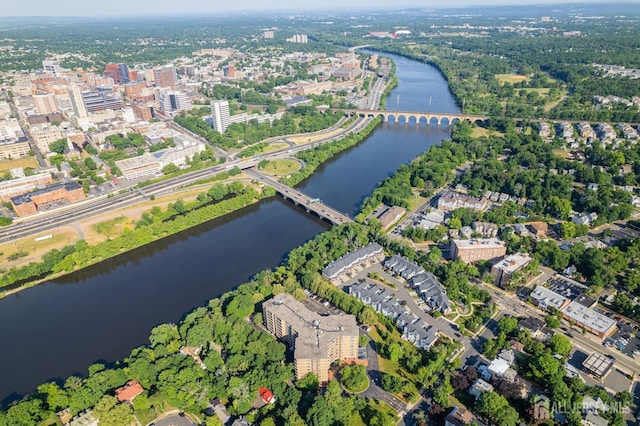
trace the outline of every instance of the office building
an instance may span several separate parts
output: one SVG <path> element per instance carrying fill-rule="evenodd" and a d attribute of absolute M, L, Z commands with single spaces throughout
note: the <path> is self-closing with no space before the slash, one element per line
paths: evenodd
<path fill-rule="evenodd" d="M 155 117 L 155 113 L 153 105 L 134 105 L 131 107 L 135 115 L 139 120 L 148 121 Z"/>
<path fill-rule="evenodd" d="M 466 263 L 473 263 L 482 260 L 489 260 L 496 259 L 505 255 L 506 253 L 506 245 L 501 241 L 496 238 L 489 238 L 487 239 L 474 239 L 464 240 L 456 239 L 452 241 L 450 250 L 451 258 L 455 260 L 460 259 Z"/>
<path fill-rule="evenodd" d="M 110 89 L 98 88 L 95 90 L 82 91 L 82 99 L 87 112 L 92 112 L 103 111 L 109 109 L 122 109 L 122 99 L 119 95 L 114 93 Z"/>
<path fill-rule="evenodd" d="M 177 75 L 175 67 L 172 65 L 165 66 L 153 69 L 153 74 L 156 87 L 167 87 L 173 89 L 177 80 Z"/>
<path fill-rule="evenodd" d="M 0 138 L 0 160 L 11 159 L 16 159 L 28 155 L 31 149 L 27 141 L 20 141 L 16 140 L 12 141 L 2 141 Z"/>
<path fill-rule="evenodd" d="M 575 301 L 567 305 L 562 311 L 563 318 L 592 333 L 602 339 L 616 331 L 616 321 L 613 319 L 599 313 Z"/>
<path fill-rule="evenodd" d="M 104 75 L 113 79 L 116 84 L 124 84 L 129 83 L 130 79 L 130 75 L 128 67 L 125 63 L 108 63 L 105 67 Z"/>
<path fill-rule="evenodd" d="M 60 111 L 56 102 L 56 97 L 52 94 L 44 94 L 40 95 L 33 95 L 33 104 L 37 111 L 41 114 L 46 114 Z"/>
<path fill-rule="evenodd" d="M 30 176 L 23 176 L 0 182 L 0 201 L 5 202 L 10 201 L 11 198 L 19 195 L 27 193 L 47 184 L 54 183 L 50 173 L 37 173 Z"/>
<path fill-rule="evenodd" d="M 75 115 L 79 118 L 83 118 L 87 117 L 87 110 L 83 99 L 82 92 L 80 88 L 74 85 L 70 87 L 69 93 L 70 101 Z"/>
<path fill-rule="evenodd" d="M 212 118 L 212 125 L 213 129 L 221 133 L 225 132 L 230 123 L 229 103 L 225 100 L 217 100 L 211 102 Z"/>
<path fill-rule="evenodd" d="M 192 108 L 192 104 L 189 98 L 185 93 L 178 91 L 169 91 L 161 93 L 160 98 L 160 105 L 162 110 L 166 113 L 171 113 L 185 110 L 189 110 Z"/>
<path fill-rule="evenodd" d="M 131 107 L 127 107 L 122 109 L 122 116 L 123 120 L 129 124 L 133 123 L 136 121 L 136 117 L 132 108 Z"/>
<path fill-rule="evenodd" d="M 17 196 L 11 198 L 12 205 L 17 215 L 21 217 L 36 213 L 39 206 L 45 204 L 61 200 L 65 200 L 72 202 L 80 200 L 85 198 L 85 194 L 83 188 L 75 181 L 65 183 L 56 185 L 29 193 Z"/>
<path fill-rule="evenodd" d="M 358 340 L 359 332 L 354 315 L 332 315 L 322 316 L 311 310 L 288 294 L 282 293 L 263 303 L 263 314 L 266 328 L 278 338 L 293 346 L 296 379 L 303 379 L 308 373 L 312 373 L 323 383 L 329 381 L 329 366 L 336 360 L 348 361 L 358 359 Z"/>
<path fill-rule="evenodd" d="M 59 76 L 62 72 L 59 61 L 51 60 L 43 60 L 42 63 L 43 69 L 45 72 L 49 72 L 55 76 L 55 77 Z"/>

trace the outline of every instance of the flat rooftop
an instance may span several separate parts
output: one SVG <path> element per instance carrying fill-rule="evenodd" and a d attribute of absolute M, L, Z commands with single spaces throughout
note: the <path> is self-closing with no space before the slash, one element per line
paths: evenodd
<path fill-rule="evenodd" d="M 610 358 L 604 355 L 597 352 L 593 352 L 583 363 L 583 368 L 595 376 L 602 377 L 612 368 L 613 362 Z"/>
<path fill-rule="evenodd" d="M 510 273 L 512 273 L 527 265 L 532 259 L 528 254 L 517 253 L 512 255 L 507 256 L 493 266 L 498 269 Z"/>
<path fill-rule="evenodd" d="M 295 358 L 300 359 L 326 359 L 330 342 L 337 337 L 346 336 L 358 336 L 359 332 L 355 316 L 351 315 L 332 315 L 322 316 L 313 311 L 287 293 L 282 293 L 263 303 L 264 309 L 275 314 L 279 319 L 284 321 L 293 328 L 292 333 L 295 337 Z"/>
<path fill-rule="evenodd" d="M 577 302 L 571 302 L 562 312 L 566 316 L 575 321 L 582 324 L 591 329 L 600 333 L 606 334 L 616 325 L 616 321 L 604 315 L 598 313 Z"/>
<path fill-rule="evenodd" d="M 504 246 L 503 242 L 496 238 L 489 238 L 485 239 L 467 239 L 469 240 L 456 239 L 452 240 L 458 249 L 484 248 L 495 248 Z"/>

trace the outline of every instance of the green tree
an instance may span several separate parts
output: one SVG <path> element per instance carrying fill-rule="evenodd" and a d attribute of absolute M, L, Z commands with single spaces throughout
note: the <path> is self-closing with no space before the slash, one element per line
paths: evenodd
<path fill-rule="evenodd" d="M 440 385 L 434 391 L 433 400 L 437 403 L 443 407 L 447 408 L 451 406 L 450 397 L 453 394 L 454 390 L 451 384 L 450 375 L 446 374 L 443 379 Z"/>
<path fill-rule="evenodd" d="M 66 138 L 62 138 L 55 141 L 49 144 L 49 148 L 51 152 L 54 152 L 58 154 L 64 154 L 65 151 L 67 147 L 67 140 Z"/>
<path fill-rule="evenodd" d="M 551 338 L 549 343 L 551 350 L 555 353 L 564 357 L 568 356 L 572 349 L 572 344 L 570 339 L 561 334 L 555 333 Z"/>
<path fill-rule="evenodd" d="M 119 404 L 115 396 L 105 395 L 100 400 L 93 409 L 93 416 L 98 420 L 100 425 L 109 426 L 120 426 L 130 424 L 133 420 L 133 412 L 131 406 L 128 404 Z"/>

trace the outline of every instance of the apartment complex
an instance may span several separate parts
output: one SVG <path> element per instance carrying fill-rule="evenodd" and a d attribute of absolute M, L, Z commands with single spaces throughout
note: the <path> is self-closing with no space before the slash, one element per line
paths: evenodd
<path fill-rule="evenodd" d="M 161 109 L 166 113 L 172 113 L 185 110 L 189 110 L 193 107 L 190 99 L 185 93 L 178 91 L 167 91 L 161 93 L 160 97 L 160 101 Z"/>
<path fill-rule="evenodd" d="M 340 282 L 345 277 L 359 269 L 359 266 L 366 265 L 367 262 L 374 263 L 384 260 L 384 252 L 382 247 L 377 243 L 373 243 L 366 246 L 362 247 L 350 252 L 330 263 L 323 269 L 322 274 L 325 278 L 336 284 Z"/>
<path fill-rule="evenodd" d="M 517 253 L 508 256 L 492 266 L 491 272 L 494 277 L 494 284 L 499 287 L 503 288 L 508 285 L 512 278 L 513 274 L 525 268 L 533 259 L 527 254 Z"/>
<path fill-rule="evenodd" d="M 455 260 L 460 259 L 466 263 L 472 263 L 483 260 L 489 260 L 496 259 L 505 255 L 506 253 L 506 246 L 503 242 L 496 238 L 488 238 L 486 239 L 471 239 L 467 240 L 455 239 L 452 241 L 450 250 L 451 258 Z"/>
<path fill-rule="evenodd" d="M 304 304 L 294 299 L 290 294 L 282 293 L 263 303 L 263 312 L 265 325 L 268 330 L 278 338 L 293 346 L 296 379 L 301 379 L 309 373 L 316 375 L 320 382 L 327 382 L 329 378 L 329 367 L 335 360 L 356 360 L 358 356 L 358 339 L 359 333 L 355 317 L 351 315 L 334 315 L 322 316 L 310 310 Z"/>

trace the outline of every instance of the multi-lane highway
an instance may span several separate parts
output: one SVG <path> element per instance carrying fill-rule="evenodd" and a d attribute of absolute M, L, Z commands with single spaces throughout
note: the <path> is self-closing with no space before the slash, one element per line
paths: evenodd
<path fill-rule="evenodd" d="M 224 164 L 196 171 L 163 181 L 145 186 L 142 191 L 132 188 L 126 192 L 110 196 L 103 196 L 90 199 L 48 212 L 35 215 L 24 220 L 3 228 L 0 237 L 0 243 L 14 240 L 56 228 L 88 217 L 129 206 L 145 200 L 149 196 L 163 194 L 181 187 L 187 186 L 202 179 L 207 178 L 235 167 L 245 170 L 253 167 L 263 160 L 272 160 L 290 157 L 298 152 L 310 149 L 319 145 L 341 139 L 346 134 L 359 132 L 369 123 L 371 119 L 359 118 L 342 132 L 319 140 L 311 144 L 302 145 L 284 149 L 246 159 L 229 161 Z M 329 129 L 324 133 L 330 133 Z"/>

